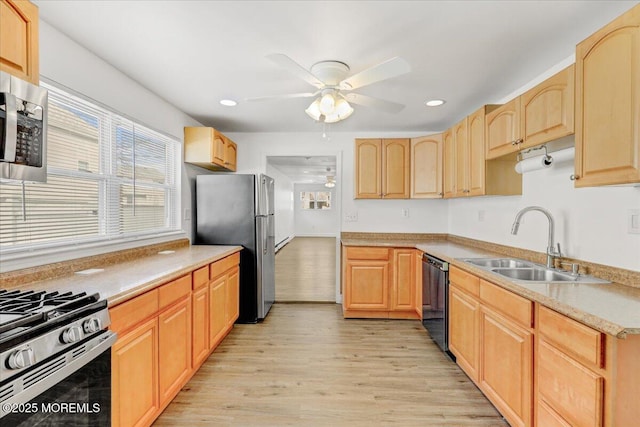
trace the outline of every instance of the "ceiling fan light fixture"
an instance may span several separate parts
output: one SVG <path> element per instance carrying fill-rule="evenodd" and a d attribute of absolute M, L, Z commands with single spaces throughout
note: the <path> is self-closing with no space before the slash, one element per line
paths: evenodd
<path fill-rule="evenodd" d="M 324 187 L 330 188 L 334 188 L 335 186 L 335 182 L 329 181 L 324 184 L 326 186 Z"/>
<path fill-rule="evenodd" d="M 326 93 L 320 98 L 319 107 L 320 111 L 323 115 L 327 116 L 333 114 L 335 109 L 336 103 L 335 99 L 332 93 Z"/>
<path fill-rule="evenodd" d="M 223 99 L 219 101 L 221 105 L 225 106 L 232 107 L 237 105 L 237 101 L 230 99 Z"/>
<path fill-rule="evenodd" d="M 305 111 L 311 118 L 317 121 L 319 121 L 322 114 L 320 110 L 320 98 L 318 98 L 309 105 L 309 106 Z"/>

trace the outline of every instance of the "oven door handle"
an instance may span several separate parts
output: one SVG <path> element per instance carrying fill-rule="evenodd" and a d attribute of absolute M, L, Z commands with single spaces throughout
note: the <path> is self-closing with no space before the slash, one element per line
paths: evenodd
<path fill-rule="evenodd" d="M 12 94 L 8 92 L 4 92 L 0 98 L 0 99 L 5 107 L 5 128 L 3 131 L 4 136 L 2 157 L 1 161 L 14 163 L 16 159 L 17 139 L 17 116 L 16 97 Z"/>
<path fill-rule="evenodd" d="M 105 351 L 109 351 L 110 347 L 115 343 L 117 336 L 114 332 L 106 331 L 106 332 L 84 343 L 83 345 L 90 347 L 85 353 L 75 359 L 69 361 L 72 357 L 73 350 L 68 351 L 61 355 L 36 367 L 26 375 L 20 375 L 4 386 L 9 390 L 13 389 L 14 394 L 7 399 L 2 401 L 0 405 L 0 419 L 11 412 L 14 407 L 16 412 L 21 409 L 18 405 L 26 403 L 71 375 L 99 356 Z M 46 371 L 48 365 L 55 366 L 59 363 L 65 363 L 63 367 L 50 373 L 42 372 L 43 377 L 35 384 L 25 389 L 24 384 L 24 378 L 29 377 L 38 370 Z"/>

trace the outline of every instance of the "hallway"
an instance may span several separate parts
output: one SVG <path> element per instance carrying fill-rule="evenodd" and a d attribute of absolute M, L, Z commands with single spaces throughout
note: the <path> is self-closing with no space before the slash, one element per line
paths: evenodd
<path fill-rule="evenodd" d="M 332 237 L 295 237 L 275 255 L 275 282 L 276 302 L 336 302 L 336 239 Z"/>

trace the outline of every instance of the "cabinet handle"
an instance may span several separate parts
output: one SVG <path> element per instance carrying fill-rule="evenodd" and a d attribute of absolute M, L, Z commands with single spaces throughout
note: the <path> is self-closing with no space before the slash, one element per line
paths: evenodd
<path fill-rule="evenodd" d="M 440 196 L 443 196 L 444 194 L 445 193 L 441 192 L 437 194 Z"/>
<path fill-rule="evenodd" d="M 512 146 L 515 146 L 517 144 L 516 140 L 512 140 L 511 143 Z"/>
<path fill-rule="evenodd" d="M 580 176 L 575 174 L 571 174 L 570 176 L 570 180 L 574 181 L 579 179 L 580 177 Z"/>
<path fill-rule="evenodd" d="M 520 138 L 515 141 L 518 145 L 523 143 L 525 141 L 521 138 Z"/>

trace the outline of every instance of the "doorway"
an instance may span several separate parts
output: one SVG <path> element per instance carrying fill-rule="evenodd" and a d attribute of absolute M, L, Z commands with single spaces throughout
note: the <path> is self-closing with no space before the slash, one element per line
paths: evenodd
<path fill-rule="evenodd" d="M 336 267 L 340 228 L 340 216 L 337 178 L 336 156 L 267 156 L 267 174 L 273 177 L 276 183 L 275 205 L 276 219 L 276 253 L 275 262 L 276 302 L 336 302 L 337 276 Z"/>

